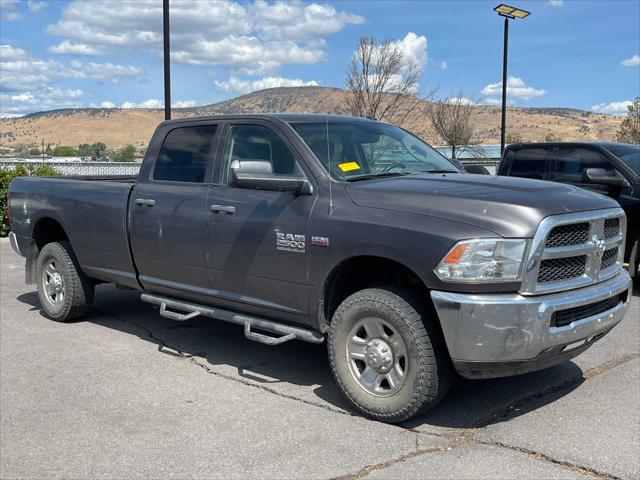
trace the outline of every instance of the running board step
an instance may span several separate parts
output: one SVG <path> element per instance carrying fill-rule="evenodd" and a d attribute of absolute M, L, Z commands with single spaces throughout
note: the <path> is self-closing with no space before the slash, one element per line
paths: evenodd
<path fill-rule="evenodd" d="M 156 305 L 160 307 L 160 315 L 171 320 L 184 321 L 194 318 L 200 315 L 244 326 L 244 332 L 247 339 L 268 345 L 278 345 L 296 339 L 318 344 L 324 342 L 324 336 L 316 332 L 279 323 L 269 320 L 239 314 L 230 311 L 191 303 L 153 294 L 143 293 L 140 297 L 142 301 Z M 252 328 L 272 333 L 279 336 L 271 336 L 252 331 Z"/>

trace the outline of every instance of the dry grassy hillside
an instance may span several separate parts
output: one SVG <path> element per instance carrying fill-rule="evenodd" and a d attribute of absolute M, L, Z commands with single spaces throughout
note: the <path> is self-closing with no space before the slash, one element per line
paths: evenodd
<path fill-rule="evenodd" d="M 39 145 L 42 139 L 51 144 L 75 145 L 100 141 L 111 147 L 118 147 L 129 143 L 138 146 L 146 145 L 155 127 L 163 118 L 163 111 L 143 109 L 68 109 L 34 114 L 25 117 L 0 120 L 0 146 L 22 146 Z M 268 89 L 207 106 L 175 110 L 174 118 L 187 116 L 260 112 L 296 112 L 348 114 L 346 106 L 346 93 L 339 89 L 318 87 Z M 519 134 L 524 141 L 542 141 L 550 132 L 564 140 L 613 140 L 621 121 L 621 117 L 599 114 L 575 109 L 549 108 L 510 108 L 508 115 L 508 131 Z M 500 108 L 483 106 L 475 109 L 476 120 L 484 134 L 484 143 L 498 143 L 500 132 Z M 407 127 L 433 144 L 440 144 L 441 140 L 434 135 L 425 114 L 425 103 L 416 108 L 406 123 Z"/>

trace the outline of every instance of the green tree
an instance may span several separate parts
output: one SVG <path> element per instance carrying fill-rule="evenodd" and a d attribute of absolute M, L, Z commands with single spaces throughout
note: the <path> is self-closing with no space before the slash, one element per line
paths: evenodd
<path fill-rule="evenodd" d="M 620 125 L 617 135 L 617 141 L 624 143 L 640 144 L 640 95 L 634 99 L 632 104 L 627 107 L 628 109 L 627 115 Z"/>
<path fill-rule="evenodd" d="M 7 202 L 7 197 L 9 185 L 14 178 L 18 176 L 50 176 L 59 175 L 60 173 L 48 165 L 29 165 L 27 166 L 19 165 L 13 169 L 4 169 L 0 168 L 0 237 L 4 237 L 8 235 L 10 228 L 8 219 Z"/>
<path fill-rule="evenodd" d="M 561 141 L 561 138 L 557 136 L 556 136 L 552 133 L 548 133 L 550 134 L 546 135 L 544 141 L 547 142 L 557 142 Z"/>
<path fill-rule="evenodd" d="M 134 145 L 129 144 L 124 147 L 120 148 L 115 154 L 114 161 L 119 162 L 134 162 L 135 158 L 136 151 Z"/>
<path fill-rule="evenodd" d="M 40 155 L 41 153 L 41 151 L 36 147 L 34 147 L 29 150 L 29 155 L 34 156 Z"/>
<path fill-rule="evenodd" d="M 91 145 L 91 149 L 93 153 L 97 160 L 98 159 L 102 158 L 105 154 L 107 149 L 107 147 L 104 143 L 100 142 L 97 142 Z"/>
<path fill-rule="evenodd" d="M 57 157 L 72 157 L 79 156 L 78 150 L 73 147 L 69 146 L 60 145 L 53 149 L 52 156 Z"/>
<path fill-rule="evenodd" d="M 78 151 L 80 156 L 82 157 L 86 157 L 93 156 L 93 151 L 91 147 L 91 145 L 85 143 L 78 146 Z"/>

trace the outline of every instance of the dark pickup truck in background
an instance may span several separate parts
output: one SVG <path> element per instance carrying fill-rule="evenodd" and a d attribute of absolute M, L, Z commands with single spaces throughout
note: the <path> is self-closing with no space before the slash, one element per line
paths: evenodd
<path fill-rule="evenodd" d="M 629 272 L 640 284 L 640 145 L 603 142 L 557 142 L 555 143 L 526 143 L 509 145 L 505 150 L 500 164 L 497 170 L 498 175 L 547 180 L 573 185 L 606 195 L 618 201 L 627 216 L 627 231 L 625 261 L 629 263 Z"/>
<path fill-rule="evenodd" d="M 84 315 L 90 308 L 96 283 L 107 282 L 142 291 L 141 300 L 157 305 L 161 315 L 178 321 L 204 316 L 242 324 L 249 339 L 273 346 L 294 339 L 320 343 L 327 337 L 329 362 L 340 390 L 358 411 L 376 420 L 399 422 L 435 405 L 445 396 L 453 371 L 467 378 L 499 377 L 540 369 L 565 361 L 584 351 L 621 321 L 631 302 L 631 281 L 623 266 L 626 215 L 614 200 L 577 187 L 523 179 L 468 174 L 420 140 L 397 127 L 369 120 L 335 116 L 282 114 L 191 118 L 161 123 L 152 138 L 138 178 L 16 178 L 9 190 L 12 247 L 26 258 L 26 281 L 36 284 L 43 309 L 53 320 L 70 320 Z"/>

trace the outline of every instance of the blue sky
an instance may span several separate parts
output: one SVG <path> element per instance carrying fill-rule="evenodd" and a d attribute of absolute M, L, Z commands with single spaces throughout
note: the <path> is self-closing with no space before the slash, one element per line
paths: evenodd
<path fill-rule="evenodd" d="M 437 87 L 439 96 L 450 96 L 462 89 L 467 97 L 489 105 L 499 100 L 502 56 L 502 20 L 492 10 L 498 1 L 360 1 L 296 2 L 201 0 L 172 0 L 172 98 L 176 106 L 204 105 L 268 86 L 311 84 L 343 87 L 345 72 L 359 35 L 373 35 L 398 41 L 405 54 L 424 69 L 421 85 L 426 89 Z M 121 107 L 160 107 L 163 94 L 161 44 L 161 0 L 78 0 L 0 0 L 0 112 L 5 116 L 57 108 L 84 106 Z M 640 1 L 540 0 L 516 2 L 517 6 L 532 11 L 531 17 L 510 23 L 509 74 L 508 91 L 511 104 L 521 106 L 572 107 L 608 113 L 621 113 L 634 97 L 640 95 Z"/>

